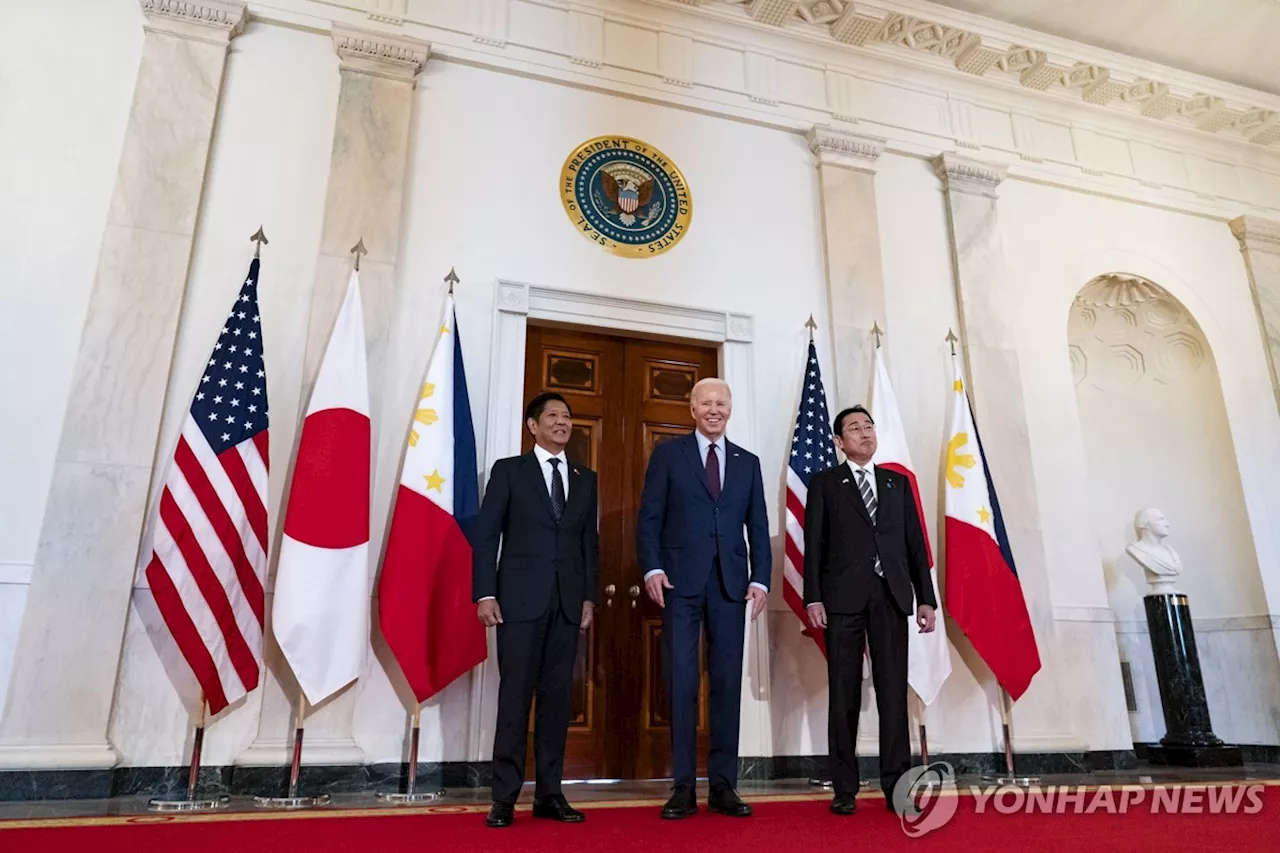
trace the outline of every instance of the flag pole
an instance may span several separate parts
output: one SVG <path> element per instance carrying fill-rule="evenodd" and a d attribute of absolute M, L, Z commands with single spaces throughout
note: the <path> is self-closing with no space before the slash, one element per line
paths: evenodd
<path fill-rule="evenodd" d="M 270 243 L 269 242 L 261 225 L 258 230 L 249 238 L 251 242 L 255 242 L 255 249 L 254 258 L 259 259 L 262 246 Z"/>
<path fill-rule="evenodd" d="M 999 687 L 997 699 L 1001 715 L 1005 768 L 1004 774 L 988 773 L 983 775 L 983 781 L 1004 786 L 1031 787 L 1040 785 L 1040 777 L 1031 775 L 1019 774 L 1015 771 L 1011 734 L 1012 701 L 1004 687 Z"/>
<path fill-rule="evenodd" d="M 410 743 L 405 790 L 401 792 L 380 792 L 376 795 L 379 800 L 392 805 L 403 805 L 434 801 L 444 797 L 444 789 L 421 791 L 416 789 L 420 733 L 420 705 L 415 704 L 411 719 Z"/>
<path fill-rule="evenodd" d="M 196 811 L 214 810 L 225 806 L 229 801 L 229 797 L 222 795 L 201 799 L 197 798 L 198 779 L 201 763 L 206 717 L 206 702 L 203 693 L 200 698 L 199 709 L 194 729 L 192 752 L 189 767 L 187 789 L 185 799 L 169 800 L 158 798 L 150 800 L 148 806 L 149 810 L 157 812 Z"/>
<path fill-rule="evenodd" d="M 320 805 L 327 805 L 330 799 L 327 794 L 314 797 L 306 796 L 299 796 L 300 767 L 304 735 L 304 721 L 307 704 L 306 695 L 299 685 L 296 709 L 296 724 L 287 795 L 283 797 L 255 796 L 255 804 L 260 807 L 269 808 L 300 809 Z"/>
<path fill-rule="evenodd" d="M 930 760 L 923 702 L 914 690 L 909 688 L 909 706 L 912 714 L 917 721 L 921 753 L 921 763 L 928 766 Z"/>

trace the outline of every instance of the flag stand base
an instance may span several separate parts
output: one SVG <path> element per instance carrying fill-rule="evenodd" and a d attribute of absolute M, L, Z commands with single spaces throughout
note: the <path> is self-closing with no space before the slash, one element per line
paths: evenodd
<path fill-rule="evenodd" d="M 1004 742 L 1005 764 L 1004 773 L 986 773 L 981 776 L 982 783 L 1025 788 L 1036 787 L 1041 784 L 1040 776 L 1019 774 L 1015 772 L 1010 727 L 1012 708 L 1012 701 L 1005 690 L 1001 688 L 998 695 L 1002 720 L 1002 730 Z"/>
<path fill-rule="evenodd" d="M 255 805 L 262 808 L 288 809 L 293 810 L 328 805 L 330 801 L 329 795 L 322 795 L 314 797 L 309 796 L 303 797 L 278 797 L 254 796 Z"/>
<path fill-rule="evenodd" d="M 416 791 L 416 775 L 418 759 L 420 734 L 420 706 L 415 706 L 411 722 L 410 744 L 408 760 L 405 792 L 377 792 L 377 799 L 389 805 L 410 805 L 436 801 L 444 797 L 445 790 Z"/>
<path fill-rule="evenodd" d="M 149 801 L 148 806 L 149 811 L 164 813 L 183 812 L 212 811 L 227 806 L 231 800 L 228 796 L 222 795 L 215 798 L 171 800 L 153 799 Z"/>
<path fill-rule="evenodd" d="M 388 793 L 380 792 L 376 795 L 378 800 L 389 805 L 405 805 L 418 804 L 440 800 L 444 795 L 444 790 L 437 791 L 404 793 Z"/>
<path fill-rule="evenodd" d="M 823 778 L 813 777 L 808 780 L 810 785 L 816 787 L 820 787 L 827 790 L 833 790 L 833 784 L 832 780 Z M 862 779 L 859 784 L 860 790 L 870 788 L 870 781 Z"/>
<path fill-rule="evenodd" d="M 304 721 L 307 702 L 305 695 L 300 688 L 296 712 L 296 723 L 294 744 L 287 795 L 282 797 L 264 796 L 254 796 L 254 804 L 261 808 L 295 810 L 327 805 L 331 802 L 328 794 L 316 796 L 298 796 L 301 758 L 304 734 Z"/>
<path fill-rule="evenodd" d="M 200 708 L 194 731 L 192 753 L 189 768 L 188 784 L 185 799 L 169 800 L 157 798 L 149 801 L 148 810 L 154 812 L 191 812 L 216 810 L 229 804 L 230 798 L 224 795 L 206 798 L 197 798 L 196 794 L 201 763 L 205 725 L 206 703 L 202 694 L 200 701 Z"/>

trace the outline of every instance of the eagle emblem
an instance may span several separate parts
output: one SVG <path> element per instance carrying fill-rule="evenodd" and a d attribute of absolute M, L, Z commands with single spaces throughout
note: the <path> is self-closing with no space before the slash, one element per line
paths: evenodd
<path fill-rule="evenodd" d="M 637 220 L 636 211 L 649 206 L 653 198 L 654 179 L 642 170 L 618 166 L 611 169 L 607 167 L 601 170 L 601 185 L 603 193 L 619 209 L 618 218 L 623 225 L 629 226 L 634 225 Z"/>

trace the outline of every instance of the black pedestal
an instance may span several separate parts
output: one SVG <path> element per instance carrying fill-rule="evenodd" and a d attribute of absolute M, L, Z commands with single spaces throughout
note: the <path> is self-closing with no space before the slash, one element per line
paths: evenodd
<path fill-rule="evenodd" d="M 1196 767 L 1240 766 L 1244 762 L 1239 747 L 1227 745 L 1213 733 L 1195 641 L 1188 600 L 1184 594 L 1145 595 L 1144 601 L 1156 672 L 1166 725 L 1166 733 L 1158 746 L 1150 749 L 1149 760 L 1154 764 Z"/>

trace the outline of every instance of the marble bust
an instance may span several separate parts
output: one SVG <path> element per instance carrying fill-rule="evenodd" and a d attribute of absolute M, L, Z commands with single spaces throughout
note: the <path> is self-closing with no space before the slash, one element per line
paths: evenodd
<path fill-rule="evenodd" d="M 1135 515 L 1134 526 L 1138 540 L 1127 546 L 1126 551 L 1144 570 L 1152 593 L 1158 595 L 1179 592 L 1174 585 L 1183 568 L 1179 555 L 1166 541 L 1170 531 L 1169 523 L 1164 513 L 1157 509 L 1149 508 L 1140 511 Z"/>

